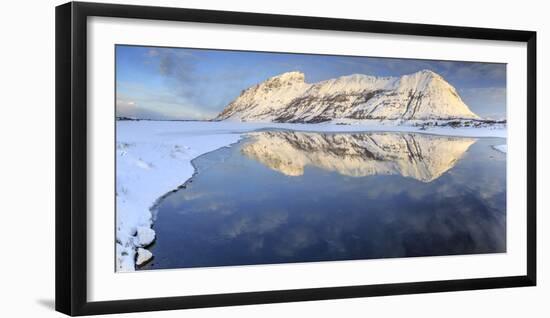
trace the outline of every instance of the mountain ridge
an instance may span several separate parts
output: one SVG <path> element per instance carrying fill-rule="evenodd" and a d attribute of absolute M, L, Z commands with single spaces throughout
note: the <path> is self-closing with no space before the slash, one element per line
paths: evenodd
<path fill-rule="evenodd" d="M 306 83 L 304 73 L 296 71 L 283 73 L 243 90 L 239 96 L 225 107 L 225 108 L 214 120 L 229 120 L 270 122 L 313 123 L 341 119 L 356 119 L 424 120 L 443 119 L 481 119 L 477 114 L 473 113 L 460 97 L 456 89 L 440 75 L 430 70 L 424 70 L 398 77 L 378 77 L 370 75 L 358 74 L 347 75 L 314 83 Z"/>

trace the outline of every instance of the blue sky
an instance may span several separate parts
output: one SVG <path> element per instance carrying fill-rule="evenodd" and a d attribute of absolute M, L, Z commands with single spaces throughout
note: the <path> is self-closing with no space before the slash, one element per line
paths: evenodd
<path fill-rule="evenodd" d="M 424 69 L 429 69 L 441 75 L 456 88 L 464 101 L 473 111 L 481 116 L 498 119 L 506 117 L 506 64 L 442 61 L 318 55 L 191 49 L 127 46 L 116 45 L 116 57 L 117 115 L 151 119 L 209 119 L 217 114 L 243 90 L 268 78 L 289 71 L 300 71 L 305 74 L 306 82 L 311 83 L 344 75 L 357 73 L 378 76 L 398 76 L 415 72 Z"/>

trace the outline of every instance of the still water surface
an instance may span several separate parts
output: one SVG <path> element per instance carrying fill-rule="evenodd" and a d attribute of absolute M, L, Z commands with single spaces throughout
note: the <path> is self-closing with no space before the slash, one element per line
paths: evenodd
<path fill-rule="evenodd" d="M 489 138 L 480 139 L 409 133 L 318 133 L 283 131 L 254 132 L 239 143 L 204 155 L 194 160 L 197 173 L 183 188 L 165 197 L 157 207 L 154 227 L 158 238 L 151 248 L 154 258 L 140 269 L 177 268 L 407 257 L 506 252 L 506 155 L 493 149 L 493 145 L 505 144 L 505 139 Z"/>

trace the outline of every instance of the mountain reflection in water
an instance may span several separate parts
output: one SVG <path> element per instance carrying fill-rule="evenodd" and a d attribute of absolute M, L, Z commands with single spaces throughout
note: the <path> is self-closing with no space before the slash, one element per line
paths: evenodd
<path fill-rule="evenodd" d="M 324 133 L 281 131 L 263 131 L 249 134 L 238 143 L 196 158 L 193 162 L 197 172 L 183 188 L 165 197 L 157 207 L 157 217 L 154 223 L 157 239 L 151 249 L 155 258 L 140 269 L 177 268 L 369 259 L 403 257 L 457 255 L 506 252 L 506 155 L 493 149 L 492 145 L 506 143 L 501 138 L 467 138 L 391 132 L 351 133 Z"/>
<path fill-rule="evenodd" d="M 258 161 L 271 168 L 289 176 L 298 176 L 304 174 L 304 167 L 310 165 L 349 176 L 360 177 L 372 175 L 392 175 L 396 174 L 425 182 L 431 182 L 453 167 L 456 163 L 476 140 L 472 138 L 464 138 L 418 134 L 396 133 L 329 134 L 283 131 L 274 132 L 260 132 L 250 134 L 254 141 L 246 144 L 242 149 L 243 154 Z"/>

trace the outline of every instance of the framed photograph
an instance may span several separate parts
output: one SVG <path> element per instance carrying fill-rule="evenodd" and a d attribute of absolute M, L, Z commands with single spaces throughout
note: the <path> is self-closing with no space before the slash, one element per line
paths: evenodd
<path fill-rule="evenodd" d="M 84 315 L 451 291 L 536 285 L 536 32 L 525 31 L 155 7 L 72 2 L 56 7 L 56 310 L 71 315 Z"/>

